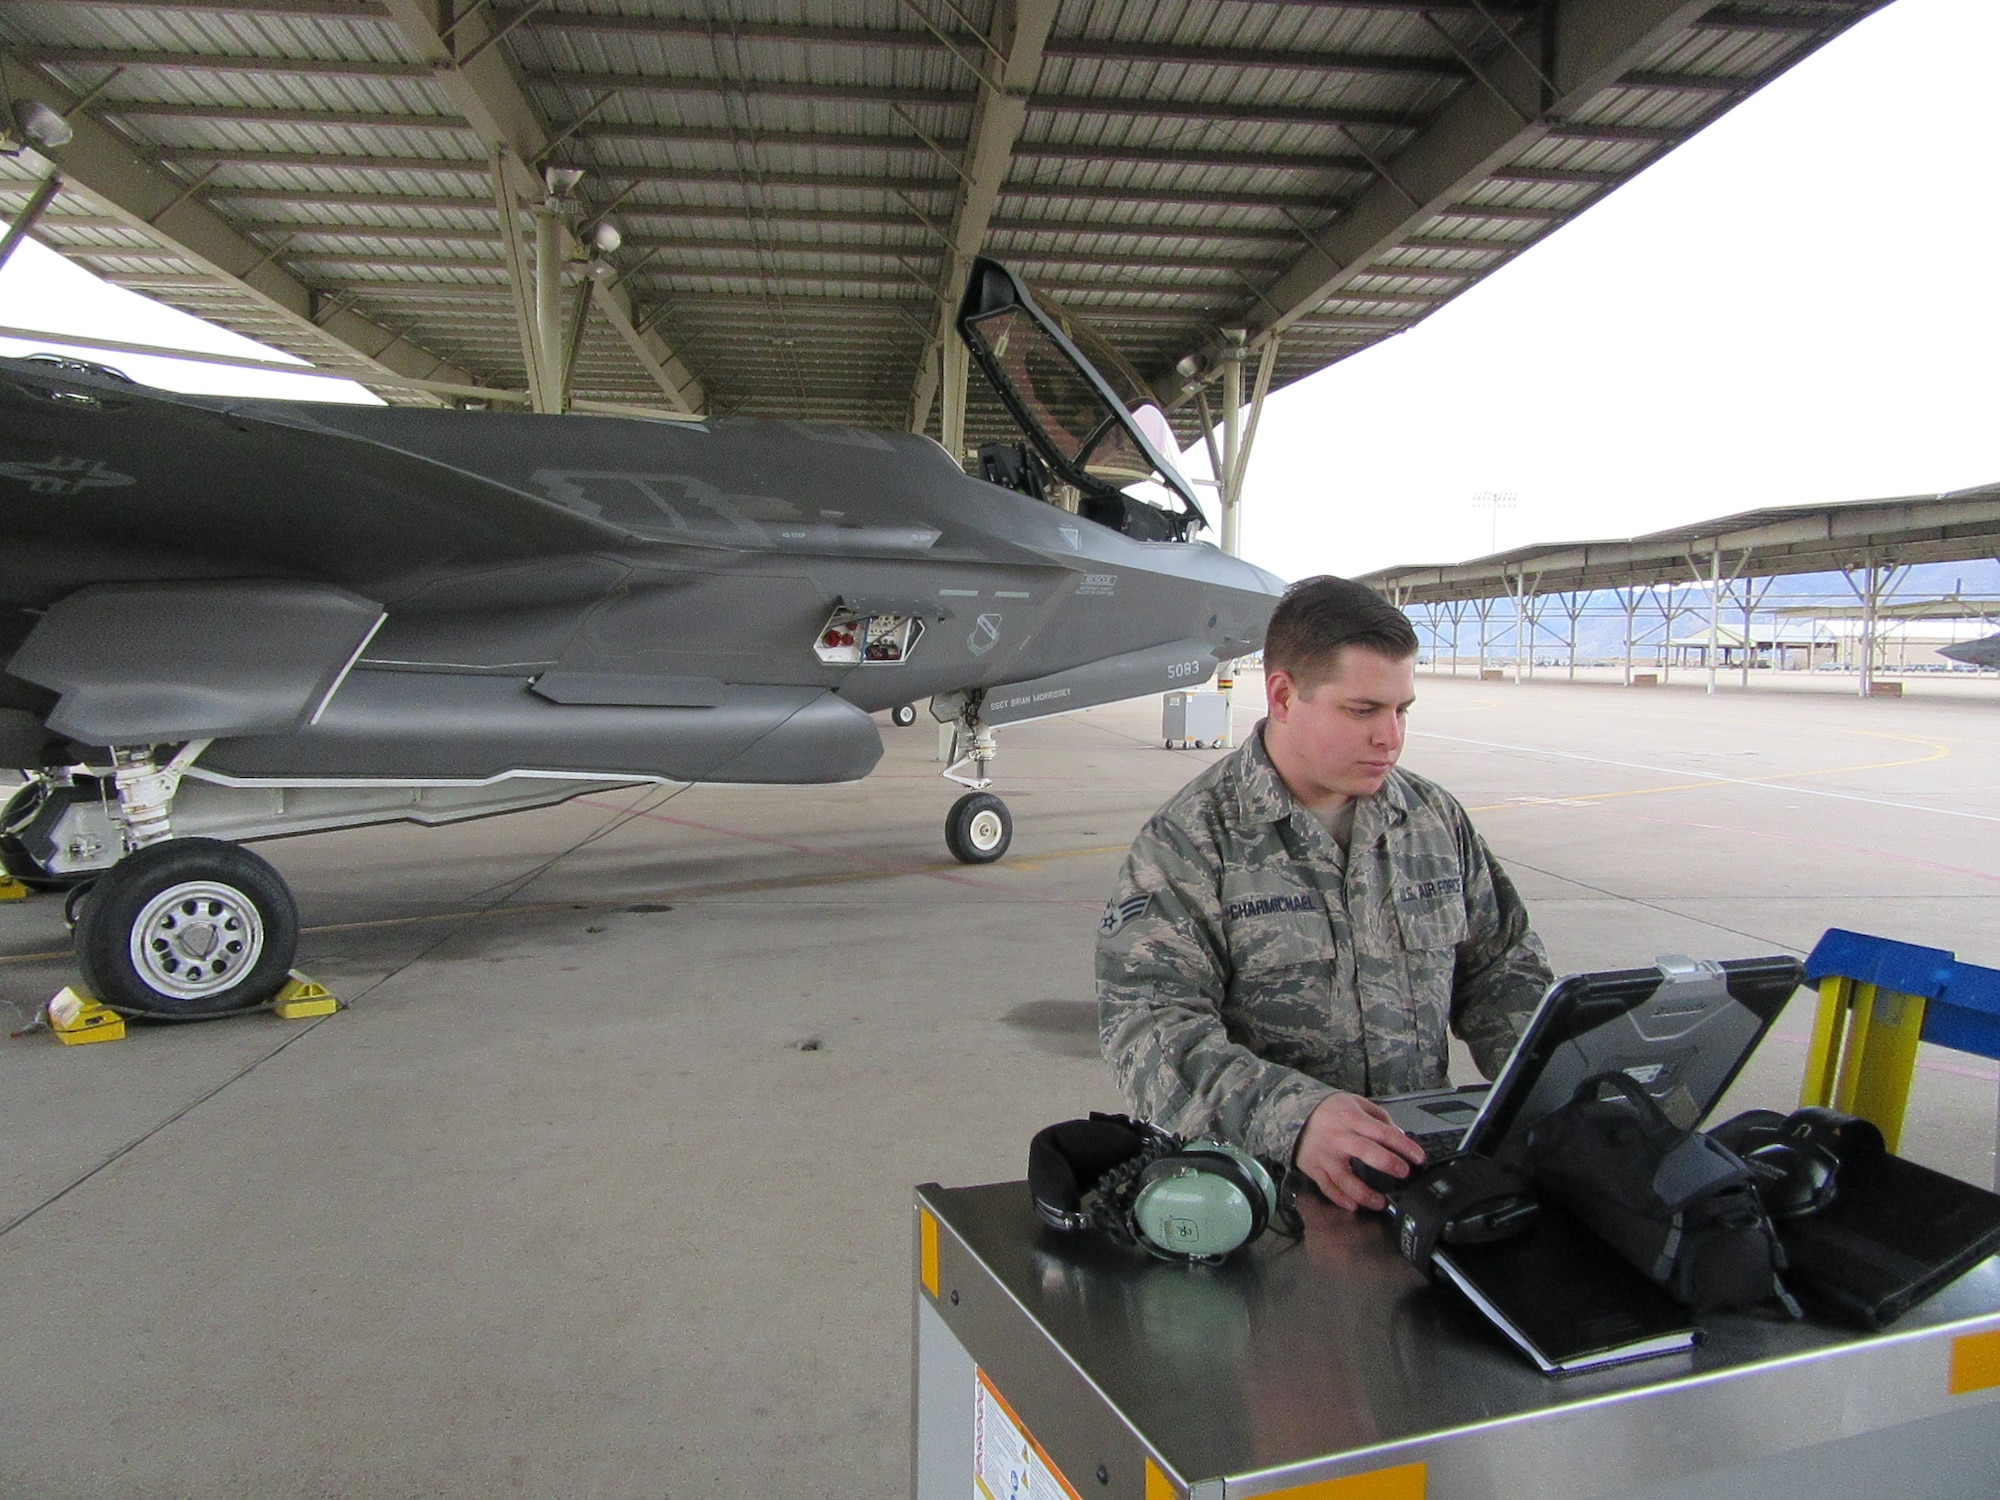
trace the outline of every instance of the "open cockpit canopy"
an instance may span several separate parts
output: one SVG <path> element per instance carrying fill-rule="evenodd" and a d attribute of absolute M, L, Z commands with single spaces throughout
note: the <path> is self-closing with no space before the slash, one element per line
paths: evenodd
<path fill-rule="evenodd" d="M 1183 540 L 1205 523 L 1190 486 L 1162 449 L 1172 448 L 1168 420 L 1134 372 L 1111 349 L 1080 326 L 1040 308 L 1013 274 L 997 262 L 979 257 L 973 265 L 956 324 L 973 357 L 1049 470 L 1080 493 L 1080 514 L 1148 540 Z M 1125 492 L 1130 486 L 1147 483 L 1165 488 L 1175 509 L 1167 509 Z M 1077 346 L 1091 342 L 1101 363 L 1093 363 Z"/>

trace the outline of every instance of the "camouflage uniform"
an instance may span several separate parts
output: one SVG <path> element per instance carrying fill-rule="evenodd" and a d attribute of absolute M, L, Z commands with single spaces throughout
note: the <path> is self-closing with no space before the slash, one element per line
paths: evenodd
<path fill-rule="evenodd" d="M 1283 784 L 1264 749 L 1261 726 L 1244 746 L 1185 787 L 1142 830 L 1129 852 L 1101 926 L 1097 962 L 1101 1050 L 1137 1113 L 1180 1135 L 1214 1135 L 1275 1160 L 1290 1161 L 1297 1135 L 1316 1106 L 1335 1091 L 1380 1096 L 1447 1084 L 1447 1025 L 1466 1042 L 1483 1074 L 1494 1077 L 1552 975 L 1517 893 L 1454 798 L 1430 781 L 1397 769 L 1377 793 L 1357 802 L 1349 854 Z"/>

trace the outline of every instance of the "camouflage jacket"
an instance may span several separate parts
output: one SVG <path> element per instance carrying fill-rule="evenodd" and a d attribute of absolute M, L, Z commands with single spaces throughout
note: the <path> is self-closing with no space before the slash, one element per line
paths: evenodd
<path fill-rule="evenodd" d="M 1337 1090 L 1378 1096 L 1447 1084 L 1447 1025 L 1467 1043 L 1482 1073 L 1494 1077 L 1552 975 L 1517 893 L 1456 800 L 1429 780 L 1396 769 L 1379 792 L 1358 802 L 1347 858 L 1317 818 L 1294 799 L 1263 749 L 1261 727 L 1244 746 L 1183 788 L 1141 831 L 1128 854 L 1100 928 L 1096 963 L 1102 1052 L 1136 1112 L 1180 1135 L 1215 1135 L 1272 1159 L 1289 1162 L 1297 1134 L 1317 1104 Z"/>

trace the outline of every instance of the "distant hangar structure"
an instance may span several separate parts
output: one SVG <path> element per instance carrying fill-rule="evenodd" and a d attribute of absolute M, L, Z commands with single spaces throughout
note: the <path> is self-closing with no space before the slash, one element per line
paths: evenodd
<path fill-rule="evenodd" d="M 800 418 L 934 433 L 958 456 L 1008 429 L 998 403 L 966 395 L 964 355 L 948 324 L 974 254 L 1001 256 L 1068 311 L 1093 361 L 1116 348 L 1134 407 L 1147 387 L 1185 444 L 1226 428 L 1216 468 L 1231 499 L 1249 446 L 1232 416 L 1259 397 L 1414 325 L 1881 5 L 1876 0 L 1160 0 L 677 0 L 17 0 L 0 11 L 9 154 L 0 157 L 0 209 L 13 225 L 109 279 L 363 382 L 391 401 Z"/>

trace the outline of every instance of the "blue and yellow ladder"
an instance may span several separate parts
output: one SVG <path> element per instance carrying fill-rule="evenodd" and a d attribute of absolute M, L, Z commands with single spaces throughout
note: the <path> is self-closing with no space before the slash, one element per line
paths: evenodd
<path fill-rule="evenodd" d="M 2000 1059 L 2000 970 L 1958 962 L 1952 952 L 1838 929 L 1828 929 L 1806 960 L 1806 978 L 1818 986 L 1819 997 L 1800 1104 L 1827 1106 L 1868 1119 L 1881 1129 L 1890 1151 L 1897 1148 L 1920 1040 L 1993 1059 Z"/>

